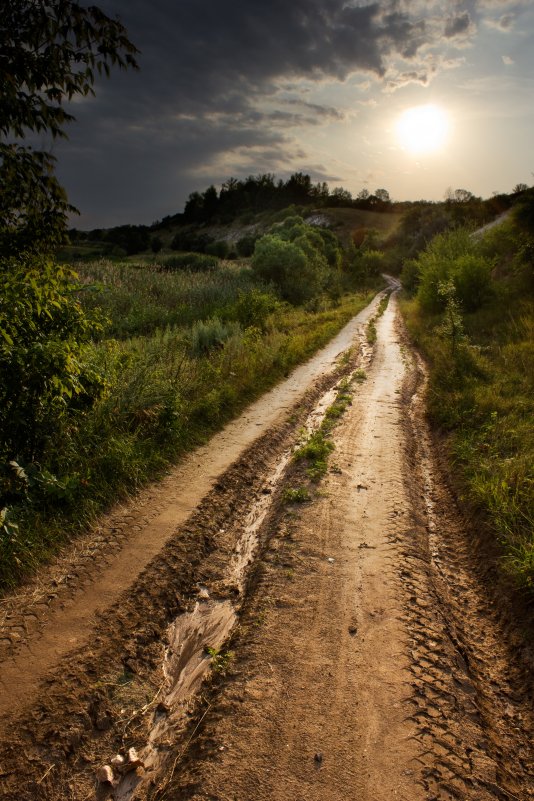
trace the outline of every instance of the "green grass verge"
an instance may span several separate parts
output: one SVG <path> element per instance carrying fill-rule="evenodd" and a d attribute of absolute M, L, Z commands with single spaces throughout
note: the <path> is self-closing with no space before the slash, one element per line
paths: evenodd
<path fill-rule="evenodd" d="M 411 334 L 428 359 L 431 367 L 428 402 L 431 421 L 449 436 L 451 460 L 465 501 L 482 513 L 487 527 L 502 546 L 502 568 L 526 594 L 534 595 L 534 407 L 534 303 L 532 299 L 518 294 L 513 285 L 503 286 L 495 285 L 493 299 L 477 311 L 463 317 L 464 341 L 453 350 L 445 335 L 442 316 L 423 313 L 417 301 L 403 301 L 401 306 Z"/>
<path fill-rule="evenodd" d="M 84 356 L 105 379 L 105 390 L 92 409 L 80 409 L 70 415 L 60 436 L 51 445 L 42 470 L 54 477 L 32 503 L 10 507 L 10 526 L 3 526 L 0 538 L 0 589 L 12 588 L 113 503 L 159 475 L 185 453 L 206 440 L 248 404 L 330 340 L 344 324 L 371 300 L 372 292 L 344 296 L 335 302 L 326 298 L 315 304 L 313 311 L 275 303 L 267 290 L 250 285 L 250 278 L 237 270 L 207 275 L 156 274 L 150 268 L 111 266 L 89 265 L 87 276 L 109 282 L 101 304 L 112 319 L 112 337 L 93 344 Z M 172 305 L 179 299 L 181 308 L 190 303 L 188 313 L 180 317 Z M 90 304 L 103 295 L 87 293 Z M 215 309 L 221 316 L 205 320 Z M 128 330 L 137 334 L 127 337 Z"/>

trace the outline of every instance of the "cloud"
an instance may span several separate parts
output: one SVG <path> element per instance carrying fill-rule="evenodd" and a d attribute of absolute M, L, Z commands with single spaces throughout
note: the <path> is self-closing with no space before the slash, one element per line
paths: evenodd
<path fill-rule="evenodd" d="M 390 91 L 414 82 L 425 86 L 442 66 L 438 58 L 428 61 L 428 49 L 440 45 L 443 28 L 437 24 L 433 5 L 403 0 L 267 0 L 151 0 L 104 0 L 99 4 L 111 16 L 119 15 L 132 41 L 141 49 L 139 73 L 114 73 L 109 81 L 99 81 L 95 99 L 72 108 L 78 121 L 68 129 L 72 142 L 58 145 L 60 172 L 74 203 L 95 214 L 114 205 L 114 218 L 129 222 L 134 204 L 151 204 L 156 195 L 157 215 L 175 211 L 204 175 L 216 180 L 223 168 L 242 176 L 248 169 L 274 171 L 297 156 L 294 143 L 297 131 L 342 121 L 346 114 L 334 104 L 313 103 L 304 93 L 360 73 L 362 81 L 374 80 Z M 446 36 L 452 45 L 462 45 L 475 31 L 469 12 L 459 12 L 446 21 Z M 102 192 L 105 175 L 114 189 Z"/>
<path fill-rule="evenodd" d="M 464 11 L 447 19 L 444 30 L 444 36 L 448 39 L 464 38 L 467 36 L 471 36 L 474 32 L 474 24 L 468 11 Z"/>
<path fill-rule="evenodd" d="M 515 19 L 515 15 L 511 14 L 506 14 L 497 19 L 489 18 L 485 20 L 485 24 L 489 27 L 494 29 L 505 33 L 510 31 L 512 29 Z"/>

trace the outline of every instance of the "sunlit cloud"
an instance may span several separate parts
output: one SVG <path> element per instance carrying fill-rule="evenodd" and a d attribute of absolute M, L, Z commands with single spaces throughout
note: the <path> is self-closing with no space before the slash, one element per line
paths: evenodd
<path fill-rule="evenodd" d="M 69 128 L 70 142 L 57 144 L 61 175 L 74 204 L 111 217 L 108 222 L 142 221 L 179 210 L 189 192 L 233 174 L 236 178 L 263 171 L 285 174 L 292 169 L 310 169 L 314 181 L 333 175 L 338 183 L 363 177 L 371 164 L 377 170 L 378 150 L 389 153 L 383 132 L 395 109 L 427 101 L 430 90 L 437 103 L 443 90 L 464 98 L 466 110 L 474 97 L 481 100 L 480 114 L 507 114 L 513 82 L 534 72 L 525 40 L 532 17 L 532 0 L 323 0 L 200 0 L 102 0 L 107 13 L 120 16 L 141 53 L 139 73 L 118 73 L 98 85 L 95 99 L 89 98 L 72 110 L 78 121 Z M 401 173 L 392 158 L 383 176 Z M 495 53 L 495 31 L 508 37 Z M 517 103 L 527 115 L 526 88 Z M 514 50 L 521 38 L 522 50 Z"/>

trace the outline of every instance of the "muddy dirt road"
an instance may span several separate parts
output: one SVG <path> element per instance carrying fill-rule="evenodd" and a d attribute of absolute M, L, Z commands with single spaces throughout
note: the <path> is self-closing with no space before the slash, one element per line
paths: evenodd
<path fill-rule="evenodd" d="M 534 797 L 532 738 L 532 654 L 501 613 L 492 592 L 481 546 L 459 513 L 438 463 L 423 415 L 424 368 L 405 340 L 394 293 L 386 311 L 376 319 L 377 342 L 369 346 L 364 325 L 377 313 L 379 297 L 324 351 L 153 488 L 113 515 L 16 597 L 3 599 L 0 723 L 0 798 L 48 801 L 94 799 L 174 799 L 181 801 L 453 801 L 524 801 Z M 292 455 L 301 442 L 332 416 L 332 403 L 349 393 L 352 400 L 329 434 L 335 445 L 327 475 L 315 485 Z"/>

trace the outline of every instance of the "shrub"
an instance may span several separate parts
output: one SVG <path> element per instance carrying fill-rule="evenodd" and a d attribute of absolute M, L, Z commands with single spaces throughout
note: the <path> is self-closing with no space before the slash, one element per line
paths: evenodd
<path fill-rule="evenodd" d="M 254 248 L 258 237 L 252 234 L 248 234 L 243 237 L 239 239 L 236 246 L 238 255 L 245 258 L 252 256 L 254 252 Z"/>
<path fill-rule="evenodd" d="M 205 251 L 208 255 L 219 257 L 217 258 L 223 259 L 227 258 L 229 253 L 229 248 L 228 243 L 224 240 L 220 240 L 214 242 L 207 245 Z"/>
<path fill-rule="evenodd" d="M 217 268 L 218 264 L 218 260 L 216 256 L 212 255 L 197 253 L 183 253 L 179 254 L 173 255 L 161 259 L 160 264 L 161 268 L 165 270 L 188 270 L 192 272 L 200 272 L 213 270 Z"/>
<path fill-rule="evenodd" d="M 267 318 L 277 309 L 279 303 L 274 295 L 256 288 L 253 288 L 247 292 L 239 291 L 237 300 L 233 306 L 232 310 L 236 320 L 245 328 L 255 327 L 265 332 Z"/>
<path fill-rule="evenodd" d="M 313 280 L 308 284 L 305 279 L 306 274 L 310 272 L 308 259 L 302 249 L 293 243 L 285 241 L 271 234 L 263 237 L 256 243 L 252 264 L 253 270 L 265 281 L 274 283 L 280 290 L 283 298 L 296 305 L 302 303 L 315 294 L 316 288 Z"/>
<path fill-rule="evenodd" d="M 420 277 L 418 297 L 422 307 L 429 312 L 439 312 L 445 308 L 446 300 L 439 288 L 452 280 L 459 303 L 465 311 L 473 311 L 479 308 L 490 294 L 492 261 L 482 256 L 478 244 L 464 228 L 438 235 L 417 260 Z"/>
<path fill-rule="evenodd" d="M 25 465 L 39 461 L 61 431 L 61 427 L 69 409 L 90 405 L 101 389 L 102 382 L 98 374 L 87 367 L 83 360 L 83 347 L 99 326 L 85 314 L 75 293 L 79 287 L 76 274 L 69 269 L 35 257 L 21 257 L 16 260 L 0 262 L 0 369 L 2 376 L 0 387 L 0 464 L 4 466 L 10 462 Z M 0 488 L 0 508 L 3 496 L 18 492 L 16 474 L 11 470 L 4 471 L 4 479 Z"/>
<path fill-rule="evenodd" d="M 204 355 L 215 349 L 223 347 L 225 342 L 233 335 L 241 334 L 241 328 L 239 324 L 231 321 L 224 323 L 218 317 L 214 317 L 205 321 L 198 321 L 192 326 L 190 334 L 190 354 L 195 357 Z"/>
<path fill-rule="evenodd" d="M 330 270 L 326 256 L 327 244 L 318 231 L 306 225 L 300 217 L 295 216 L 285 219 L 283 224 L 275 227 L 275 233 L 269 234 L 259 239 L 256 245 L 252 262 L 252 267 L 257 274 L 266 281 L 271 281 L 278 287 L 283 298 L 295 305 L 306 303 L 322 291 L 327 284 Z M 336 262 L 337 258 L 332 252 L 331 257 Z"/>

